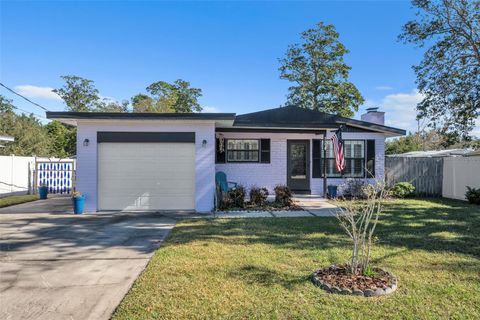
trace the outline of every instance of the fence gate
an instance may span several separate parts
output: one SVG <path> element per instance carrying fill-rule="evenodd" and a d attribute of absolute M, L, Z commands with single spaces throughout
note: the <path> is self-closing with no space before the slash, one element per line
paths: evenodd
<path fill-rule="evenodd" d="M 35 164 L 35 170 L 34 174 L 36 186 L 47 185 L 48 187 L 48 192 L 52 194 L 71 194 L 75 189 L 75 165 L 74 161 L 37 161 Z"/>

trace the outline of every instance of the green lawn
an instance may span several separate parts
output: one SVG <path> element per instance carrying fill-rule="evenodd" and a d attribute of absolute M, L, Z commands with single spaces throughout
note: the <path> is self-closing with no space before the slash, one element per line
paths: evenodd
<path fill-rule="evenodd" d="M 0 208 L 9 206 L 23 203 L 37 200 L 39 199 L 37 195 L 19 195 L 17 196 L 11 196 L 0 198 Z"/>
<path fill-rule="evenodd" d="M 389 202 L 378 226 L 378 244 L 373 252 L 374 264 L 392 271 L 399 279 L 399 288 L 393 295 L 375 298 L 333 295 L 324 292 L 310 283 L 309 276 L 317 268 L 347 261 L 349 257 L 349 241 L 340 228 L 335 218 L 291 218 L 191 220 L 179 223 L 163 246 L 155 254 L 150 263 L 118 308 L 112 319 L 374 319 L 480 319 L 480 207 L 454 201 L 399 200 Z"/>

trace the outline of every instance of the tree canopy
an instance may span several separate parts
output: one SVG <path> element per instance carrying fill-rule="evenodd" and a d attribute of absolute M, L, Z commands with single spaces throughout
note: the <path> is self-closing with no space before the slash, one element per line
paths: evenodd
<path fill-rule="evenodd" d="M 289 93 L 287 99 L 287 104 L 293 104 L 310 109 L 340 115 L 350 118 L 364 101 L 364 99 L 354 84 L 348 81 L 350 67 L 344 61 L 344 56 L 349 52 L 339 40 L 339 34 L 333 25 L 326 25 L 320 21 L 316 27 L 305 31 L 301 33 L 301 43 L 292 45 L 288 49 L 284 58 L 280 60 L 281 65 L 279 69 L 281 79 L 285 79 L 296 84 L 289 88 Z"/>
<path fill-rule="evenodd" d="M 93 81 L 77 76 L 71 75 L 61 76 L 65 83 L 62 87 L 52 91 L 56 93 L 64 100 L 68 111 L 81 112 L 86 112 L 93 111 L 101 105 L 101 99 L 99 95 L 99 92 L 96 88 Z"/>
<path fill-rule="evenodd" d="M 15 113 L 13 102 L 0 94 L 0 134 L 13 136 L 15 140 L 4 144 L 4 147 L 0 148 L 0 155 L 7 155 L 14 154 L 20 156 L 30 156 L 34 155 L 41 156 L 67 157 L 75 154 L 75 136 L 76 132 L 75 128 L 66 126 L 57 121 L 53 121 L 47 125 L 43 125 L 33 114 L 28 115 Z"/>
<path fill-rule="evenodd" d="M 468 139 L 480 114 L 480 0 L 413 0 L 413 4 L 417 9 L 417 18 L 406 23 L 399 38 L 407 43 L 411 43 L 420 47 L 428 47 L 420 64 L 413 67 L 416 74 L 418 87 L 424 98 L 417 106 L 418 118 L 429 120 L 429 125 L 433 128 L 437 128 L 457 139 Z"/>
<path fill-rule="evenodd" d="M 178 78 L 174 83 L 170 83 L 163 81 L 154 82 L 145 89 L 151 95 L 139 94 L 133 97 L 132 100 L 133 112 L 165 112 L 186 113 L 199 112 L 203 109 L 197 99 L 203 95 L 201 89 L 191 87 L 189 82 Z"/>

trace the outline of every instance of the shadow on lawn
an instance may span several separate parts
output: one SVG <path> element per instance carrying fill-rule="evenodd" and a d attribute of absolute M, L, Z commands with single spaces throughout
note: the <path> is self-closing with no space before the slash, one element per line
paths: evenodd
<path fill-rule="evenodd" d="M 410 249 L 417 249 L 465 254 L 480 258 L 480 207 L 457 201 L 427 199 L 422 201 L 416 200 L 390 201 L 386 206 L 385 210 L 380 219 L 376 234 L 379 240 L 379 244 Z M 307 217 L 309 218 L 249 219 L 219 219 L 194 223 L 187 222 L 176 227 L 168 245 L 196 241 L 216 241 L 229 244 L 264 244 L 293 249 L 313 249 L 320 250 L 349 245 L 350 241 L 344 233 L 335 218 L 323 218 Z"/>
<path fill-rule="evenodd" d="M 248 264 L 240 267 L 229 273 L 230 277 L 244 281 L 245 283 L 253 285 L 270 286 L 277 284 L 279 284 L 288 289 L 293 287 L 297 285 L 303 284 L 310 279 L 310 275 L 300 276 L 294 277 L 269 268 L 262 266 Z"/>

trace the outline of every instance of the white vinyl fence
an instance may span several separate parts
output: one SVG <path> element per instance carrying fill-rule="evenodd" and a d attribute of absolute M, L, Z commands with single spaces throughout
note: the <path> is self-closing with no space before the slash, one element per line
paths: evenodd
<path fill-rule="evenodd" d="M 442 196 L 444 197 L 462 200 L 466 200 L 465 195 L 467 185 L 468 187 L 480 188 L 480 157 L 450 157 L 448 158 L 444 158 Z"/>
<path fill-rule="evenodd" d="M 69 159 L 47 158 L 26 157 L 10 155 L 12 156 L 0 156 L 0 197 L 12 195 L 31 194 L 36 192 L 36 188 L 39 184 L 44 183 L 49 184 L 50 192 L 63 193 L 58 191 L 66 190 L 69 194 L 74 186 L 74 180 L 75 160 Z M 62 169 L 67 165 L 69 166 L 68 179 L 64 174 Z M 37 174 L 34 173 L 37 166 Z M 46 173 L 48 180 L 44 178 Z M 60 163 L 61 166 L 55 165 Z M 63 188 L 56 187 L 59 185 Z M 69 181 L 65 182 L 66 178 Z"/>

